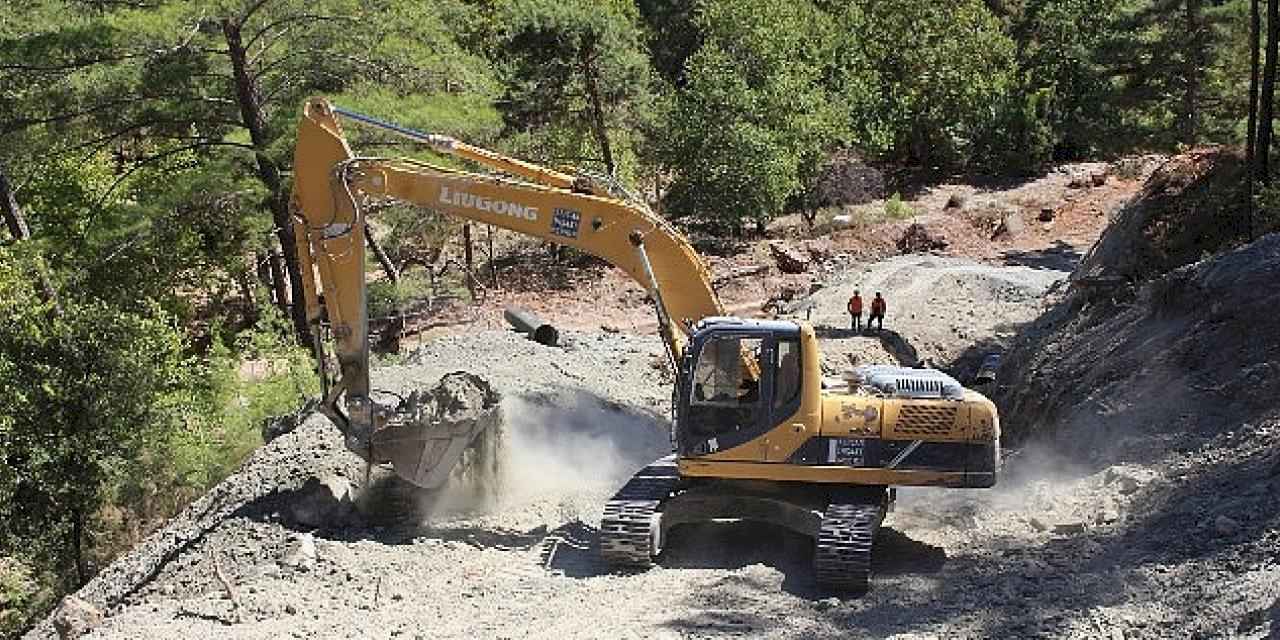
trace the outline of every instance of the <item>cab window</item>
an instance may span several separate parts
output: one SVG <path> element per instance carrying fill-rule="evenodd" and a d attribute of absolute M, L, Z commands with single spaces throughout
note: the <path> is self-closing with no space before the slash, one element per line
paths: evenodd
<path fill-rule="evenodd" d="M 801 386 L 801 371 L 800 344 L 798 340 L 780 340 L 777 345 L 777 365 L 775 381 L 775 392 L 773 408 L 777 411 L 794 406 L 799 402 Z"/>
<path fill-rule="evenodd" d="M 695 368 L 689 417 L 693 428 L 705 435 L 724 433 L 754 426 L 759 417 L 761 385 L 760 374 L 760 357 L 764 343 L 764 339 L 738 336 L 717 336 L 704 343 Z"/>

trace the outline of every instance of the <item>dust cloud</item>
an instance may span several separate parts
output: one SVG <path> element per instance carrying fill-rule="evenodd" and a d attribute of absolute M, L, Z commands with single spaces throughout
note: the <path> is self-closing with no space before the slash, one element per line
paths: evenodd
<path fill-rule="evenodd" d="M 416 512 L 424 520 L 436 521 L 461 516 L 471 517 L 497 513 L 518 518 L 521 510 L 551 508 L 565 518 L 588 517 L 577 507 L 616 490 L 638 469 L 671 451 L 668 424 L 660 415 L 624 408 L 583 392 L 566 392 L 550 396 L 509 396 L 502 401 L 502 431 L 484 434 L 472 448 L 480 453 L 465 462 L 466 472 L 453 475 L 448 485 L 437 491 L 420 491 Z"/>
<path fill-rule="evenodd" d="M 898 501 L 893 519 L 917 527 L 954 527 L 964 529 L 976 527 L 993 518 L 1045 516 L 1050 518 L 1062 512 L 1078 483 L 1092 473 L 1092 469 L 1046 441 L 1028 442 L 1016 450 L 1005 451 L 996 486 L 989 489 L 957 489 L 904 487 L 898 489 Z"/>

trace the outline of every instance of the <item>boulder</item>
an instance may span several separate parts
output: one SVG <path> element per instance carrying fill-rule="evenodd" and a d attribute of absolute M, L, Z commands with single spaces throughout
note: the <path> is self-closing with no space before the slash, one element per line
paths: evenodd
<path fill-rule="evenodd" d="M 1025 224 L 1020 213 L 1012 212 L 1004 215 L 1001 219 L 992 236 L 992 239 L 1009 238 L 1014 238 L 1021 234 L 1025 229 Z"/>
<path fill-rule="evenodd" d="M 1068 535 L 1073 534 L 1080 534 L 1085 532 L 1088 526 L 1083 522 L 1075 521 L 1073 522 L 1066 522 L 1060 523 L 1054 526 L 1054 532 L 1058 534 Z"/>
<path fill-rule="evenodd" d="M 1107 469 L 1103 476 L 1103 484 L 1112 488 L 1122 495 L 1129 495 L 1135 492 L 1148 482 L 1153 479 L 1153 475 L 1145 470 L 1117 465 Z"/>
<path fill-rule="evenodd" d="M 346 523 L 353 511 L 353 491 L 349 482 L 343 477 L 331 474 L 310 477 L 300 488 L 293 493 L 288 509 L 289 514 L 294 522 L 307 528 L 319 528 Z"/>
<path fill-rule="evenodd" d="M 1230 536 L 1235 534 L 1240 528 L 1240 523 L 1236 520 L 1225 515 L 1219 515 L 1214 522 L 1214 531 L 1221 536 Z"/>
<path fill-rule="evenodd" d="M 280 564 L 305 572 L 314 570 L 317 559 L 317 552 L 314 537 L 310 532 L 302 535 L 289 548 L 280 560 Z"/>
<path fill-rule="evenodd" d="M 945 249 L 949 244 L 945 237 L 941 234 L 929 231 L 925 226 L 919 223 L 912 223 L 904 232 L 895 245 L 902 254 L 919 253 Z"/>
<path fill-rule="evenodd" d="M 1056 216 L 1056 212 L 1054 208 L 1050 207 L 1042 207 L 1038 216 L 1038 220 L 1042 222 L 1052 222 Z"/>
<path fill-rule="evenodd" d="M 806 272 L 810 265 L 810 260 L 799 252 L 780 243 L 774 242 L 769 245 L 770 251 L 780 271 L 789 274 L 798 274 Z"/>
<path fill-rule="evenodd" d="M 94 605 L 73 595 L 65 596 L 52 616 L 53 626 L 62 640 L 67 640 L 79 638 L 87 634 L 102 623 L 104 617 L 102 611 Z"/>

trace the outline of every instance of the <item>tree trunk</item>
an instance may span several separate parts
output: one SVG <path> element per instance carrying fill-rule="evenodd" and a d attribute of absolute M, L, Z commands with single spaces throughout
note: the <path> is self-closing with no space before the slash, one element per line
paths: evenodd
<path fill-rule="evenodd" d="M 252 271 L 248 269 L 241 273 L 237 279 L 243 301 L 245 312 L 244 319 L 246 326 L 250 326 L 257 322 L 258 316 L 258 312 L 257 303 L 254 286 L 254 276 Z"/>
<path fill-rule="evenodd" d="M 1205 43 L 1200 25 L 1200 0 L 1185 0 L 1185 27 L 1189 40 L 1189 50 L 1184 58 L 1184 78 L 1185 86 L 1182 98 L 1182 129 L 1181 134 L 1182 142 L 1189 146 L 1196 142 L 1198 130 L 1198 116 L 1197 105 L 1200 86 L 1200 75 L 1203 65 Z"/>
<path fill-rule="evenodd" d="M 400 273 L 383 249 L 375 240 L 371 229 L 367 222 L 364 224 L 366 243 L 381 265 L 389 280 L 393 283 L 398 283 L 400 278 Z"/>
<path fill-rule="evenodd" d="M 83 552 L 83 535 L 84 531 L 83 512 L 78 508 L 73 510 L 72 514 L 71 549 L 77 573 L 77 587 L 82 587 L 89 581 L 88 569 Z"/>
<path fill-rule="evenodd" d="M 16 196 L 8 179 L 5 167 L 0 163 L 0 213 L 4 215 L 5 224 L 15 241 L 20 242 L 30 238 L 30 231 L 20 208 L 16 200 Z"/>
<path fill-rule="evenodd" d="M 474 256 L 470 223 L 463 223 L 463 229 L 464 251 L 464 260 L 466 267 L 465 282 L 473 302 L 476 297 L 475 287 L 476 283 L 473 277 L 474 269 Z"/>
<path fill-rule="evenodd" d="M 312 345 L 311 332 L 307 321 L 301 273 L 287 196 L 279 169 L 266 153 L 269 142 L 266 129 L 266 120 L 256 82 L 248 69 L 247 54 L 242 42 L 240 23 L 227 17 L 221 23 L 232 67 L 237 103 L 254 149 L 256 174 L 269 193 L 267 204 L 272 213 L 273 221 L 282 250 L 291 293 L 291 315 L 299 342 L 304 345 Z"/>
<path fill-rule="evenodd" d="M 1259 107 L 1258 140 L 1255 152 L 1258 165 L 1258 177 L 1264 184 L 1269 182 L 1269 170 L 1270 148 L 1273 130 L 1273 114 L 1277 57 L 1280 47 L 1280 0 L 1268 0 L 1267 24 L 1266 59 L 1262 78 Z"/>
<path fill-rule="evenodd" d="M 272 246 L 269 261 L 269 267 L 272 287 L 276 304 L 285 317 L 290 317 L 291 309 L 291 300 L 289 286 L 284 264 L 285 258 L 283 252 Z"/>
<path fill-rule="evenodd" d="M 604 110 L 598 87 L 597 74 L 594 63 L 595 47 L 590 46 L 583 49 L 581 69 L 592 106 L 592 117 L 593 133 L 601 149 L 608 175 L 614 176 L 616 167 L 607 133 Z"/>
<path fill-rule="evenodd" d="M 1256 148 L 1259 69 L 1260 21 L 1259 0 L 1250 0 L 1250 76 L 1246 150 L 1247 201 L 1246 206 L 1246 232 L 1249 240 L 1253 240 L 1254 198 L 1254 183 L 1257 177 Z"/>
<path fill-rule="evenodd" d="M 16 199 L 16 195 L 8 178 L 6 168 L 0 162 L 0 213 L 4 218 L 6 226 L 14 238 L 14 242 L 21 242 L 31 239 L 30 230 L 21 208 Z M 42 258 L 37 256 L 36 261 L 33 285 L 43 301 L 52 305 L 54 314 L 60 315 L 62 311 L 56 292 L 45 270 Z"/>
<path fill-rule="evenodd" d="M 494 252 L 493 229 L 493 225 L 487 225 L 487 234 L 488 256 L 490 270 L 491 288 L 495 290 L 498 288 L 498 283 L 496 261 Z"/>

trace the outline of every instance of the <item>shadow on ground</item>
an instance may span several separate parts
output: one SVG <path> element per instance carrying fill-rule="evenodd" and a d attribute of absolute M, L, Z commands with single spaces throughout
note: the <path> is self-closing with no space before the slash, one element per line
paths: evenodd
<path fill-rule="evenodd" d="M 783 573 L 782 590 L 792 595 L 812 600 L 841 595 L 813 582 L 813 544 L 810 538 L 773 525 L 751 522 L 710 522 L 682 525 L 671 530 L 664 550 L 655 563 L 667 569 L 713 569 L 731 571 L 754 565 L 768 566 Z M 544 568 L 574 578 L 586 578 L 615 572 L 599 556 L 598 529 L 581 522 L 571 522 L 552 531 L 544 538 L 540 558 Z M 873 575 L 888 576 L 935 573 L 941 570 L 947 559 L 944 549 L 917 541 L 890 527 L 882 527 L 877 535 L 873 560 Z"/>
<path fill-rule="evenodd" d="M 897 332 L 889 328 L 881 329 L 867 328 L 861 331 L 845 328 L 840 328 L 821 325 L 814 327 L 816 336 L 822 340 L 835 340 L 859 338 L 871 338 L 878 339 L 885 350 L 893 355 L 904 366 L 915 366 L 921 362 L 917 350 L 907 339 Z"/>
<path fill-rule="evenodd" d="M 1031 267 L 1035 269 L 1071 272 L 1078 266 L 1083 256 L 1075 247 L 1063 241 L 1059 240 L 1049 247 L 1042 249 L 1022 251 L 1005 251 L 1001 257 L 1006 265 Z"/>

